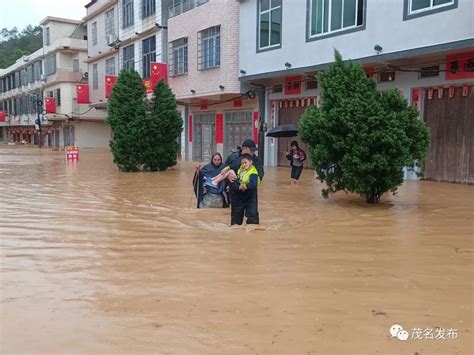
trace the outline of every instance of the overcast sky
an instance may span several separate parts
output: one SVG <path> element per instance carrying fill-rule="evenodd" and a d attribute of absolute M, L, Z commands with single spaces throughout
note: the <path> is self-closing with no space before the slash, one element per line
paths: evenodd
<path fill-rule="evenodd" d="M 85 5 L 91 0 L 0 0 L 0 29 L 5 27 L 10 29 L 16 26 L 20 31 L 29 24 L 33 25 L 38 25 L 41 20 L 48 16 L 52 16 L 80 20 L 85 16 L 86 12 Z"/>

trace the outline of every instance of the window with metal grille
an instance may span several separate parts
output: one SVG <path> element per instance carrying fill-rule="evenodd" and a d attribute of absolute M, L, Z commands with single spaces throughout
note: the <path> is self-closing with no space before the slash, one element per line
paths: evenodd
<path fill-rule="evenodd" d="M 107 58 L 105 62 L 105 75 L 115 75 L 115 58 Z"/>
<path fill-rule="evenodd" d="M 281 44 L 281 34 L 282 12 L 282 0 L 258 0 L 258 11 L 259 15 L 258 30 L 258 48 L 263 49 L 275 47 L 279 47 Z"/>
<path fill-rule="evenodd" d="M 208 69 L 220 66 L 220 53 L 221 43 L 220 30 L 220 26 L 214 26 L 198 33 L 198 69 L 201 70 Z"/>
<path fill-rule="evenodd" d="M 123 20 L 122 27 L 125 28 L 130 26 L 134 24 L 134 17 L 133 0 L 123 0 L 122 5 Z"/>
<path fill-rule="evenodd" d="M 156 4 L 155 0 L 142 0 L 142 18 L 148 17 L 156 12 Z"/>
<path fill-rule="evenodd" d="M 307 79 L 306 84 L 306 90 L 317 89 L 317 80 L 313 79 Z"/>
<path fill-rule="evenodd" d="M 425 11 L 432 10 L 437 8 L 441 8 L 447 6 L 455 4 L 455 0 L 409 0 L 409 5 L 410 13 L 414 13 L 420 11 Z"/>
<path fill-rule="evenodd" d="M 170 52 L 169 50 L 170 56 L 169 62 L 170 70 L 170 75 L 173 76 L 180 75 L 188 73 L 188 38 L 181 38 L 170 43 Z"/>
<path fill-rule="evenodd" d="M 55 96 L 53 96 L 55 100 L 55 104 L 56 106 L 60 106 L 61 104 L 61 92 L 59 88 L 57 89 L 55 89 L 53 95 Z"/>
<path fill-rule="evenodd" d="M 188 11 L 194 8 L 195 7 L 202 5 L 210 1 L 208 0 L 171 0 L 171 4 L 169 7 L 169 17 L 173 17 L 179 15 L 184 12 Z"/>
<path fill-rule="evenodd" d="M 393 71 L 390 71 L 386 72 L 381 72 L 379 75 L 379 81 L 382 82 L 387 82 L 394 81 L 395 79 L 395 72 Z"/>
<path fill-rule="evenodd" d="M 272 92 L 275 93 L 281 93 L 283 90 L 283 85 L 279 84 L 281 85 L 277 85 L 273 86 Z"/>
<path fill-rule="evenodd" d="M 93 22 L 95 23 L 92 23 L 91 36 L 92 34 L 92 45 L 95 46 L 97 45 L 97 22 Z"/>
<path fill-rule="evenodd" d="M 144 78 L 150 77 L 151 66 L 151 62 L 155 62 L 156 60 L 156 40 L 155 35 L 151 37 L 146 39 L 142 41 L 143 61 L 143 67 L 142 71 L 143 77 Z"/>
<path fill-rule="evenodd" d="M 310 14 L 309 19 L 310 38 L 325 35 L 329 33 L 344 31 L 362 26 L 364 21 L 363 17 L 364 13 L 364 5 L 365 0 L 310 0 L 308 12 Z"/>
<path fill-rule="evenodd" d="M 134 69 L 134 46 L 133 44 L 129 46 L 124 48 L 123 49 L 123 69 Z"/>
<path fill-rule="evenodd" d="M 56 71 L 56 54 L 54 53 L 45 58 L 45 64 L 44 72 L 45 70 L 45 75 L 50 75 L 55 73 Z"/>
<path fill-rule="evenodd" d="M 114 8 L 112 8 L 112 9 L 106 12 L 105 15 L 105 37 L 107 41 L 108 36 L 115 36 L 115 29 Z"/>
<path fill-rule="evenodd" d="M 50 46 L 50 28 L 48 27 L 44 28 L 43 29 L 43 37 L 44 45 L 48 46 L 49 44 Z"/>
<path fill-rule="evenodd" d="M 32 66 L 28 66 L 28 79 L 30 83 L 33 83 L 35 81 L 34 70 L 34 65 L 30 65 Z"/>
<path fill-rule="evenodd" d="M 96 63 L 97 64 L 93 64 L 92 71 L 92 89 L 97 90 L 98 88 L 98 64 Z"/>

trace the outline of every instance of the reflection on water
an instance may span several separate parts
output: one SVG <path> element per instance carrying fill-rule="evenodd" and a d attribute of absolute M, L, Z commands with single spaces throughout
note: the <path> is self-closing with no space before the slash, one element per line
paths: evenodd
<path fill-rule="evenodd" d="M 318 353 L 325 354 L 420 353 L 472 354 L 473 244 L 473 216 L 474 186 L 428 182 L 407 182 L 396 196 L 387 196 L 380 206 L 367 205 L 359 197 L 340 193 L 326 201 L 320 195 L 321 187 L 311 171 L 304 171 L 301 186 L 290 186 L 288 169 L 268 169 L 259 196 L 262 228 L 230 228 L 230 210 L 196 210 L 191 187 L 193 165 L 185 162 L 164 173 L 119 173 L 107 151 L 82 150 L 80 161 L 65 163 L 63 153 L 26 147 L 0 146 L 1 318 L 1 353 L 193 353 Z M 396 322 L 407 328 L 458 328 L 458 340 L 400 342 L 389 337 L 388 330 Z"/>

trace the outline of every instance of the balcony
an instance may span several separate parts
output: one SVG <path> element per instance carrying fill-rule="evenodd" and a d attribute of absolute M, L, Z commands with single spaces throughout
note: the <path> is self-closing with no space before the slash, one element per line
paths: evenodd
<path fill-rule="evenodd" d="M 173 1 L 173 3 L 169 8 L 169 18 L 177 16 L 192 9 L 196 7 L 204 4 L 208 2 L 210 0 L 179 0 L 177 1 Z"/>

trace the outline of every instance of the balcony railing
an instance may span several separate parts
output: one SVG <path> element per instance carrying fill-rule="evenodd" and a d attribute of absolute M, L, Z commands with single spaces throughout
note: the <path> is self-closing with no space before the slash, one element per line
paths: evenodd
<path fill-rule="evenodd" d="M 181 0 L 179 1 L 173 1 L 173 3 L 169 8 L 169 18 L 179 15 L 192 9 L 196 7 L 204 4 L 208 2 L 210 0 Z"/>

